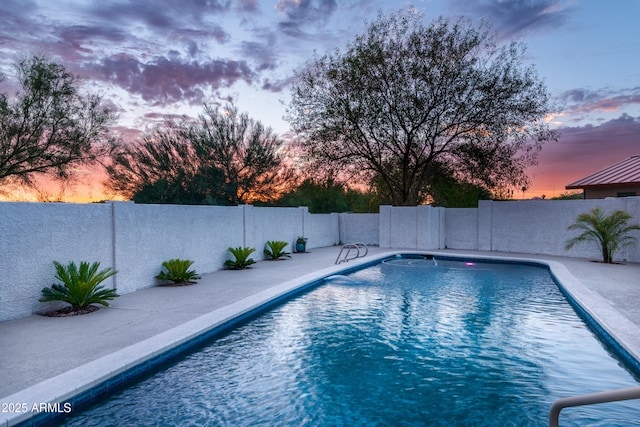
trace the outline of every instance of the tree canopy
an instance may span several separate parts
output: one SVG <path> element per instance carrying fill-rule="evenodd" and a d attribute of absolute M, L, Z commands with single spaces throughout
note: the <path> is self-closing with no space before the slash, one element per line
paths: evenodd
<path fill-rule="evenodd" d="M 141 143 L 133 143 L 127 146 L 122 146 L 120 150 L 114 153 L 112 162 L 107 168 L 109 179 L 107 186 L 110 190 L 140 203 L 206 204 L 222 203 L 224 199 L 222 185 L 224 181 L 216 168 L 205 168 L 197 157 L 189 140 L 185 139 L 184 129 L 172 122 L 166 121 L 144 136 Z"/>
<path fill-rule="evenodd" d="M 231 205 L 275 198 L 282 192 L 290 174 L 284 164 L 280 150 L 282 142 L 271 130 L 251 118 L 245 113 L 239 113 L 235 106 L 228 105 L 219 110 L 206 106 L 204 112 L 195 120 L 184 118 L 179 122 L 166 122 L 144 137 L 142 142 L 124 147 L 113 156 L 113 162 L 107 169 L 109 176 L 108 186 L 111 190 L 137 201 L 147 203 L 205 204 L 227 204 Z"/>
<path fill-rule="evenodd" d="M 361 192 L 347 187 L 330 179 L 323 181 L 319 181 L 309 178 L 301 182 L 298 186 L 286 193 L 279 199 L 272 204 L 278 206 L 307 206 L 310 213 L 355 212 L 359 213 L 372 212 L 377 212 L 379 204 L 375 198 L 375 194 Z"/>
<path fill-rule="evenodd" d="M 108 137 L 108 126 L 113 122 L 115 115 L 111 109 L 101 104 L 101 98 L 96 95 L 81 96 L 79 92 L 77 78 L 68 72 L 60 65 L 41 57 L 34 56 L 16 63 L 19 91 L 13 96 L 0 92 L 0 183 L 11 181 L 31 184 L 35 175 L 39 174 L 54 175 L 60 178 L 67 178 L 76 165 L 93 162 L 101 156 L 106 155 L 111 146 L 111 142 Z"/>
<path fill-rule="evenodd" d="M 483 24 L 476 27 L 464 19 L 452 22 L 442 17 L 426 27 L 417 16 L 404 11 L 390 16 L 381 15 L 342 52 L 338 49 L 317 58 L 299 73 L 293 85 L 287 117 L 293 129 L 303 136 L 300 148 L 314 169 L 327 168 L 335 174 L 347 174 L 369 184 L 375 181 L 394 205 L 413 205 L 425 201 L 429 195 L 429 186 L 439 174 L 448 171 L 456 182 L 469 184 L 489 190 L 509 186 L 519 187 L 527 183 L 525 168 L 534 163 L 541 144 L 556 137 L 543 119 L 552 111 L 547 90 L 533 68 L 521 65 L 525 47 L 516 43 L 498 47 L 495 36 Z"/>

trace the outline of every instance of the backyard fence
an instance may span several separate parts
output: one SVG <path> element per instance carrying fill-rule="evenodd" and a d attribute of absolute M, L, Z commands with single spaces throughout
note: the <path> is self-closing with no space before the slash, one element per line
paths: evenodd
<path fill-rule="evenodd" d="M 255 247 L 258 259 L 267 240 L 289 241 L 292 249 L 297 236 L 308 237 L 308 249 L 345 243 L 360 242 L 381 247 L 430 250 L 444 248 L 571 256 L 598 259 L 600 255 L 596 247 L 578 246 L 569 252 L 564 251 L 564 243 L 571 235 L 567 228 L 579 214 L 598 206 L 607 211 L 622 209 L 632 214 L 635 222 L 640 222 L 640 197 L 599 200 L 480 202 L 478 209 L 447 209 L 428 206 L 406 207 L 381 206 L 379 214 L 310 214 L 307 208 L 271 208 L 246 205 L 229 207 L 218 206 L 147 205 L 130 202 L 110 202 L 102 204 L 0 203 L 0 270 L 4 274 L 0 286 L 0 321 L 27 316 L 43 309 L 43 303 L 38 302 L 42 288 L 54 283 L 52 261 L 99 261 L 102 267 L 115 268 L 119 273 L 103 283 L 123 294 L 155 285 L 154 277 L 159 271 L 163 261 L 174 258 L 192 259 L 197 272 L 206 273 L 220 269 L 228 257 L 227 248 L 239 246 Z M 616 259 L 629 262 L 640 262 L 639 246 L 633 245 L 620 252 Z"/>
<path fill-rule="evenodd" d="M 308 238 L 308 248 L 336 245 L 340 243 L 340 214 L 309 214 L 308 208 L 270 208 L 249 206 L 197 206 L 136 204 L 132 202 L 109 202 L 98 204 L 31 203 L 0 203 L 0 266 L 4 279 L 0 283 L 0 321 L 26 316 L 41 310 L 46 306 L 39 302 L 42 288 L 55 282 L 53 260 L 66 264 L 70 261 L 99 261 L 102 268 L 111 267 L 119 272 L 103 283 L 106 287 L 116 288 L 121 295 L 158 284 L 153 277 L 159 273 L 163 261 L 175 258 L 192 259 L 196 270 L 202 274 L 220 269 L 229 255 L 226 248 L 241 246 L 256 247 L 254 258 L 260 259 L 266 240 L 282 240 L 292 244 L 287 248 L 290 252 L 298 235 Z M 375 230 L 366 226 L 360 228 L 373 237 L 360 236 L 370 244 L 377 244 L 377 222 Z"/>
<path fill-rule="evenodd" d="M 380 211 L 380 246 L 389 248 L 434 249 L 461 249 L 577 257 L 601 260 L 601 254 L 596 245 L 577 245 L 569 251 L 564 250 L 566 240 L 576 235 L 576 231 L 566 229 L 575 222 L 577 216 L 599 206 L 607 213 L 616 210 L 624 210 L 632 215 L 631 223 L 640 223 L 640 197 L 601 199 L 572 200 L 480 201 L 478 208 L 463 209 L 435 208 L 430 206 L 402 207 L 381 206 Z M 640 259 L 639 247 L 637 243 L 621 249 L 614 257 L 614 261 L 639 263 Z M 631 233 L 640 241 L 640 232 L 635 231 Z"/>

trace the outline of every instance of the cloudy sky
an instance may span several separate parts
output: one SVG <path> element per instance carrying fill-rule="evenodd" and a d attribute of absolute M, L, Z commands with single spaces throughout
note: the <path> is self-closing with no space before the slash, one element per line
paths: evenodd
<path fill-rule="evenodd" d="M 289 95 L 289 83 L 298 70 L 317 53 L 344 46 L 380 12 L 387 13 L 412 7 L 427 23 L 441 15 L 489 20 L 501 40 L 523 42 L 528 46 L 526 60 L 535 66 L 562 110 L 552 125 L 560 131 L 560 142 L 545 145 L 538 166 L 529 171 L 533 184 L 525 197 L 559 195 L 567 184 L 640 151 L 640 25 L 640 0 L 428 0 L 409 2 L 395 0 L 1 0 L 0 5 L 0 70 L 9 77 L 0 89 L 8 93 L 14 62 L 29 54 L 46 55 L 82 78 L 86 87 L 117 107 L 119 115 L 118 129 L 130 139 L 166 114 L 198 115 L 204 102 L 213 103 L 233 99 L 241 109 L 285 136 L 290 126 L 282 118 Z"/>

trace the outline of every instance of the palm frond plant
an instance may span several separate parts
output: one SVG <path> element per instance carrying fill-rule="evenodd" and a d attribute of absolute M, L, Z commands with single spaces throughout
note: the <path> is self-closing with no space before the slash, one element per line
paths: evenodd
<path fill-rule="evenodd" d="M 254 252 L 255 252 L 255 248 L 245 247 L 229 247 L 228 250 L 235 258 L 232 260 L 226 260 L 224 264 L 232 269 L 241 270 L 239 269 L 244 269 L 255 263 L 253 259 L 248 257 Z"/>
<path fill-rule="evenodd" d="M 594 243 L 598 245 L 605 263 L 612 263 L 614 254 L 620 249 L 635 242 L 636 238 L 629 233 L 634 230 L 640 230 L 640 224 L 627 224 L 632 217 L 629 213 L 618 209 L 607 216 L 599 206 L 588 212 L 578 215 L 574 224 L 568 227 L 568 230 L 579 230 L 583 232 L 565 242 L 565 250 L 569 250 L 578 243 Z"/>
<path fill-rule="evenodd" d="M 195 270 L 191 270 L 189 269 L 195 261 L 180 259 L 172 259 L 161 263 L 165 270 L 154 277 L 160 280 L 170 281 L 174 285 L 186 285 L 196 283 L 195 281 L 201 278 L 201 276 L 197 274 Z"/>
<path fill-rule="evenodd" d="M 269 259 L 273 260 L 277 260 L 284 257 L 289 257 L 290 253 L 284 250 L 288 243 L 283 241 L 267 241 L 265 246 L 264 253 Z"/>
<path fill-rule="evenodd" d="M 42 295 L 41 302 L 54 301 L 62 301 L 71 304 L 73 311 L 79 311 L 92 304 L 99 304 L 105 306 L 109 306 L 108 301 L 113 299 L 119 296 L 115 289 L 104 288 L 100 283 L 117 273 L 110 268 L 99 270 L 100 262 L 91 263 L 82 261 L 78 267 L 74 262 L 69 262 L 66 266 L 56 261 L 53 261 L 56 271 L 55 278 L 61 282 L 42 289 Z"/>

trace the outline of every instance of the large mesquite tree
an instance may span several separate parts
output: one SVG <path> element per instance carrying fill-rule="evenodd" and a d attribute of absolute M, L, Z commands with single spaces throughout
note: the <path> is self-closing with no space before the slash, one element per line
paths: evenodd
<path fill-rule="evenodd" d="M 499 47 L 495 37 L 482 25 L 476 28 L 467 20 L 452 22 L 442 18 L 425 27 L 418 16 L 407 13 L 399 13 L 386 17 L 381 15 L 342 52 L 337 50 L 317 58 L 302 71 L 293 85 L 287 120 L 302 137 L 300 149 L 316 170 L 322 167 L 336 172 L 349 173 L 375 185 L 394 205 L 412 205 L 425 201 L 434 178 L 445 171 L 454 179 L 491 190 L 507 186 L 520 187 L 527 183 L 525 168 L 534 163 L 542 143 L 556 137 L 544 120 L 551 111 L 549 95 L 533 68 L 522 66 L 523 46 L 514 43 Z"/>

